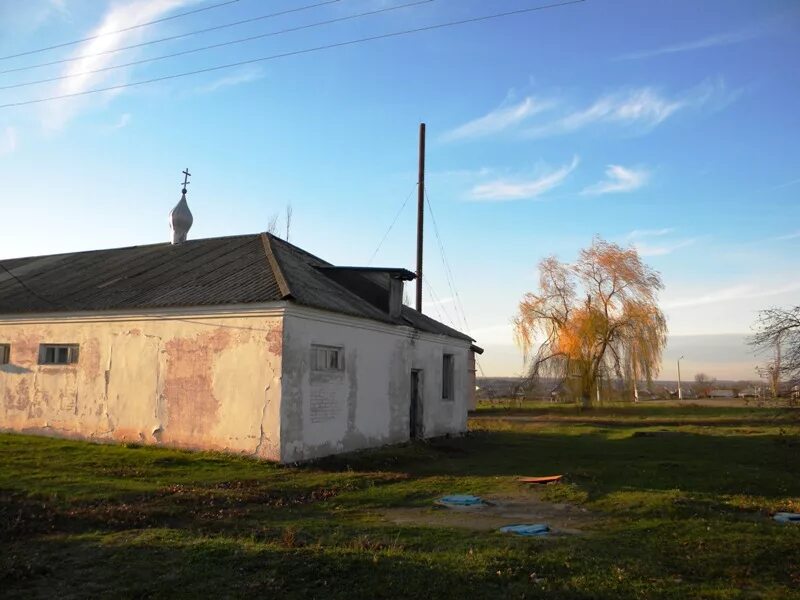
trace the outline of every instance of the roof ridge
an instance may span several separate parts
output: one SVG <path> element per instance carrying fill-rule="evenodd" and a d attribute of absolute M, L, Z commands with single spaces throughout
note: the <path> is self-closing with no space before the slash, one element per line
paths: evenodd
<path fill-rule="evenodd" d="M 84 250 L 78 250 L 48 254 L 35 255 L 1 258 L 2 262 L 6 264 L 13 261 L 29 260 L 60 257 L 67 257 L 77 255 L 83 255 L 102 252 L 142 249 L 161 247 L 165 248 L 178 245 L 167 241 L 165 242 L 156 242 L 144 244 L 136 244 L 125 246 Z M 250 238 L 258 236 L 258 233 L 250 233 L 248 234 L 235 234 L 223 236 L 216 236 L 204 238 L 195 238 L 189 239 L 179 245 L 183 246 L 189 244 L 200 242 L 215 240 L 222 240 L 238 238 Z"/>
<path fill-rule="evenodd" d="M 293 298 L 293 295 L 287 281 L 279 262 L 276 257 L 271 244 L 271 236 L 267 233 L 261 233 L 260 236 L 270 268 L 274 275 L 280 289 L 283 299 Z"/>

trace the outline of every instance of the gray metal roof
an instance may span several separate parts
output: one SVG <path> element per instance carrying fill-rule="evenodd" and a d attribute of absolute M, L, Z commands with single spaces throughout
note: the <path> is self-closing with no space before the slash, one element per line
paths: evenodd
<path fill-rule="evenodd" d="M 325 274 L 331 264 L 271 234 L 251 234 L 238 236 L 192 240 L 173 245 L 168 243 L 5 260 L 0 261 L 0 315 L 29 313 L 226 305 L 268 302 L 284 300 L 337 313 L 399 325 L 409 325 L 422 331 L 471 340 L 468 336 L 404 305 L 400 318 L 394 318 L 370 301 L 377 279 L 366 275 L 349 279 L 347 286 Z M 387 273 L 398 273 L 398 269 L 387 269 Z"/>

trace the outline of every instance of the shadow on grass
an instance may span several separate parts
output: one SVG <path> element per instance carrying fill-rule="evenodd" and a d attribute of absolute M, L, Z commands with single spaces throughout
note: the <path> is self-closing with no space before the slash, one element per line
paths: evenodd
<path fill-rule="evenodd" d="M 411 478 L 432 477 L 472 478 L 477 477 L 508 477 L 565 474 L 568 481 L 579 484 L 594 499 L 619 490 L 631 491 L 678 490 L 693 493 L 744 495 L 781 498 L 800 494 L 800 468 L 796 460 L 800 447 L 800 435 L 708 435 L 685 433 L 648 437 L 617 437 L 596 431 L 571 435 L 513 428 L 503 431 L 474 431 L 461 438 L 437 439 L 426 442 L 332 457 L 314 463 L 305 468 L 339 471 L 345 470 L 362 471 L 388 470 L 406 472 Z"/>
<path fill-rule="evenodd" d="M 589 425 L 595 425 L 607 427 L 628 428 L 632 426 L 669 427 L 694 426 L 701 427 L 707 426 L 753 428 L 768 426 L 772 427 L 784 425 L 800 425 L 800 420 L 776 417 L 770 418 L 718 418 L 714 419 L 690 418 L 677 419 L 659 418 L 626 419 L 594 417 L 590 415 L 562 416 L 545 415 L 541 416 L 531 416 L 526 413 L 510 413 L 503 413 L 479 414 L 471 417 L 472 421 L 478 423 L 488 421 L 505 421 L 538 424 Z"/>
<path fill-rule="evenodd" d="M 796 575 L 784 567 L 800 558 L 800 550 L 787 530 L 768 531 L 765 526 L 751 532 L 747 547 L 729 550 L 739 534 L 734 527 L 718 526 L 710 534 L 703 522 L 689 522 L 678 529 L 667 523 L 637 526 L 555 544 L 544 540 L 520 540 L 498 535 L 407 530 L 399 544 L 393 530 L 381 528 L 347 532 L 352 537 L 314 541 L 319 532 L 312 532 L 307 542 L 286 536 L 277 542 L 265 543 L 244 537 L 198 535 L 186 531 L 167 529 L 74 537 L 41 537 L 22 544 L 8 543 L 0 560 L 0 582 L 4 598 L 84 598 L 89 596 L 139 598 L 252 597 L 311 598 L 516 598 L 523 597 L 586 598 L 696 597 L 711 585 L 722 598 L 753 585 L 753 576 L 776 592 L 771 597 L 785 597 Z"/>
<path fill-rule="evenodd" d="M 627 435 L 637 430 L 564 428 L 543 432 L 512 423 L 507 429 L 476 431 L 462 438 L 442 439 L 339 456 L 299 467 L 279 467 L 239 458 L 169 450 L 95 446 L 73 442 L 6 436 L 0 503 L 0 596 L 12 598 L 154 597 L 411 598 L 498 598 L 542 595 L 573 598 L 700 597 L 712 587 L 717 597 L 733 597 L 749 585 L 770 586 L 776 599 L 800 582 L 798 531 L 763 519 L 726 518 L 726 495 L 752 495 L 757 499 L 800 497 L 800 474 L 796 465 L 800 435 L 739 435 L 730 430 L 649 437 Z M 621 509 L 591 535 L 559 540 L 520 540 L 489 533 L 432 528 L 388 526 L 364 509 L 409 503 L 409 497 L 429 504 L 432 495 L 473 487 L 494 490 L 500 478 L 559 473 L 606 509 L 622 494 Z M 109 483 L 102 496 L 87 496 L 86 491 Z M 646 509 L 630 508 L 640 500 Z M 648 495 L 659 497 L 648 507 Z M 56 479 L 50 488 L 40 482 Z"/>
<path fill-rule="evenodd" d="M 149 532 L 130 532 L 129 537 L 83 538 L 47 538 L 28 543 L 24 548 L 9 548 L 14 560 L 0 561 L 0 583 L 4 590 L 3 598 L 82 598 L 94 596 L 135 598 L 266 597 L 295 598 L 504 598 L 513 589 L 517 598 L 531 587 L 527 571 L 520 568 L 499 575 L 485 568 L 473 570 L 458 567 L 452 560 L 434 563 L 415 553 L 387 552 L 379 548 L 359 547 L 357 542 L 342 546 L 282 547 L 260 544 L 230 537 L 196 538 L 174 530 L 161 530 Z M 579 593 L 576 597 L 590 597 Z"/>

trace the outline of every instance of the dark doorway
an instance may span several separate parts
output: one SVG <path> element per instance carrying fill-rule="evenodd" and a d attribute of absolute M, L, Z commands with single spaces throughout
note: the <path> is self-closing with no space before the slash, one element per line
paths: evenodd
<path fill-rule="evenodd" d="M 422 402 L 421 400 L 422 370 L 411 370 L 411 377 L 410 402 L 410 420 L 409 424 L 410 428 L 409 432 L 411 439 L 416 439 L 422 436 L 422 429 L 421 425 L 422 419 Z"/>

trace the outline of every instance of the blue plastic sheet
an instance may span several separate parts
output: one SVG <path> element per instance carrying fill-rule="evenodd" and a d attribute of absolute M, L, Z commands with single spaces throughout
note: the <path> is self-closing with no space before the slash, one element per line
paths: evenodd
<path fill-rule="evenodd" d="M 778 512 L 773 515 L 774 520 L 784 523 L 800 523 L 800 513 Z"/>
<path fill-rule="evenodd" d="M 484 505 L 485 503 L 480 497 L 469 495 L 448 495 L 437 500 L 437 503 L 441 505 L 458 507 L 477 506 Z"/>
<path fill-rule="evenodd" d="M 548 534 L 550 530 L 549 526 L 545 524 L 519 524 L 515 525 L 512 525 L 501 527 L 499 531 L 506 533 L 511 533 L 522 536 L 543 536 Z"/>

